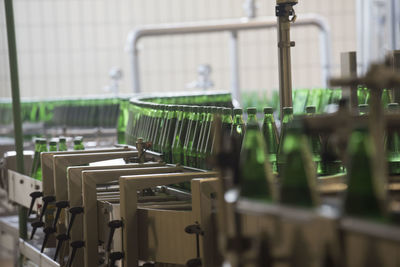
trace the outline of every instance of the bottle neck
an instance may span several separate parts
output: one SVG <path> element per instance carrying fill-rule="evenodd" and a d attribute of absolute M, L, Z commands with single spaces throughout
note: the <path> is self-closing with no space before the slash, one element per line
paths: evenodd
<path fill-rule="evenodd" d="M 241 114 L 238 114 L 234 116 L 234 124 L 237 125 L 242 125 L 244 124 L 243 117 Z"/>
<path fill-rule="evenodd" d="M 250 124 L 258 124 L 258 122 L 257 118 L 255 114 L 249 114 L 248 116 L 247 123 Z"/>

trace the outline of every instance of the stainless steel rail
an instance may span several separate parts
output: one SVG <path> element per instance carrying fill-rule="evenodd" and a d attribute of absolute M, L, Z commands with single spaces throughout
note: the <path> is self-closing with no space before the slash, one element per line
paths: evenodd
<path fill-rule="evenodd" d="M 276 17 L 261 17 L 253 19 L 242 18 L 236 19 L 229 19 L 213 21 L 208 21 L 147 25 L 139 26 L 130 32 L 127 39 L 127 48 L 131 55 L 132 71 L 132 89 L 134 93 L 141 93 L 139 57 L 138 41 L 145 37 L 171 35 L 182 35 L 219 32 L 230 32 L 230 42 L 229 46 L 230 50 L 231 72 L 231 86 L 232 98 L 240 103 L 240 92 L 238 38 L 238 31 L 277 28 L 277 21 Z M 330 73 L 331 63 L 330 28 L 326 20 L 321 16 L 317 14 L 303 14 L 298 17 L 295 23 L 292 24 L 291 27 L 299 27 L 312 26 L 317 27 L 320 33 L 320 62 L 322 70 L 322 86 L 326 86 Z"/>

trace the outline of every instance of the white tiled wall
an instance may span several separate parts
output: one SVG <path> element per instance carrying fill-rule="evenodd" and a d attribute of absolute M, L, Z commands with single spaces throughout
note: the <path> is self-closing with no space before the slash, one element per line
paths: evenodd
<path fill-rule="evenodd" d="M 21 97 L 52 97 L 73 95 L 104 94 L 104 87 L 110 83 L 108 72 L 112 66 L 121 67 L 124 73 L 120 91 L 128 93 L 131 89 L 131 83 L 129 54 L 125 50 L 126 38 L 130 30 L 139 25 L 242 17 L 244 14 L 241 0 L 61 0 L 14 0 L 20 77 Z M 217 89 L 229 89 L 229 66 L 228 33 L 211 34 L 154 38 L 140 40 L 141 52 L 140 60 L 141 66 L 142 87 L 144 91 L 161 91 L 184 90 L 186 84 L 196 79 L 196 66 L 202 63 L 210 63 L 213 68 L 212 78 Z M 276 29 L 246 32 L 239 34 L 240 43 L 241 85 L 244 90 L 269 90 L 278 87 Z M 355 0 L 338 0 L 332 1 L 310 0 L 300 0 L 295 9 L 299 17 L 305 13 L 316 13 L 326 17 L 332 30 L 333 74 L 338 74 L 340 52 L 356 50 Z M 312 28 L 297 28 L 292 30 L 292 39 L 297 43 L 292 53 L 293 88 L 321 87 L 321 75 L 319 59 L 318 32 Z M 0 0 L 0 97 L 9 96 L 8 71 L 3 4 Z M 259 0 L 258 16 L 274 16 L 275 0 Z"/>

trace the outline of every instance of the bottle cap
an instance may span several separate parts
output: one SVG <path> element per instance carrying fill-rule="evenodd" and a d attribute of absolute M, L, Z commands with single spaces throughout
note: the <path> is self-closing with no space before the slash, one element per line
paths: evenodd
<path fill-rule="evenodd" d="M 40 138 L 39 140 L 39 144 L 47 144 L 47 140 L 44 138 Z"/>
<path fill-rule="evenodd" d="M 257 109 L 254 107 L 251 107 L 247 108 L 247 114 L 250 114 L 255 115 L 257 113 Z"/>
<path fill-rule="evenodd" d="M 234 114 L 237 115 L 242 115 L 243 114 L 243 110 L 240 108 L 234 108 L 233 111 Z"/>
<path fill-rule="evenodd" d="M 316 113 L 316 107 L 314 106 L 307 106 L 306 109 L 306 113 Z"/>
<path fill-rule="evenodd" d="M 186 105 L 184 106 L 183 107 L 184 112 L 190 112 L 191 110 L 191 106 Z"/>
<path fill-rule="evenodd" d="M 265 114 L 273 114 L 273 108 L 271 107 L 266 107 L 263 109 L 264 113 Z"/>
<path fill-rule="evenodd" d="M 293 113 L 293 108 L 291 107 L 283 107 L 283 114 L 288 115 L 294 114 Z"/>
<path fill-rule="evenodd" d="M 399 109 L 399 104 L 397 103 L 389 103 L 388 106 L 388 110 L 393 111 L 398 111 Z"/>
<path fill-rule="evenodd" d="M 229 108 L 223 108 L 223 114 L 226 115 L 231 115 L 232 113 L 231 109 Z"/>
<path fill-rule="evenodd" d="M 369 105 L 367 104 L 359 104 L 358 107 L 358 109 L 360 113 L 368 113 L 369 107 Z"/>
<path fill-rule="evenodd" d="M 62 136 L 59 137 L 59 142 L 66 142 L 66 137 Z"/>
<path fill-rule="evenodd" d="M 73 141 L 75 143 L 73 144 L 78 144 L 82 143 L 83 139 L 83 137 L 81 136 L 76 136 Z"/>
<path fill-rule="evenodd" d="M 51 140 L 49 143 L 50 146 L 54 146 L 58 144 L 57 143 L 55 140 Z"/>

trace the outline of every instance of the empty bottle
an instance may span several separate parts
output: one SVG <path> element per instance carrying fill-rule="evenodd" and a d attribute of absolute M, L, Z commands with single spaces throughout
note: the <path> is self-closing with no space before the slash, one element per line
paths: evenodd
<path fill-rule="evenodd" d="M 187 106 L 183 106 L 182 118 L 181 119 L 180 127 L 177 132 L 174 141 L 172 149 L 172 155 L 173 163 L 177 163 L 184 164 L 183 153 L 183 148 L 187 130 L 191 108 L 191 107 Z"/>
<path fill-rule="evenodd" d="M 76 137 L 75 137 L 73 142 L 74 142 L 73 150 L 84 150 L 83 139 L 83 137 L 82 136 L 78 136 Z"/>
<path fill-rule="evenodd" d="M 61 151 L 67 151 L 66 138 L 62 136 L 60 137 L 59 138 L 59 145 L 58 150 Z"/>
<path fill-rule="evenodd" d="M 285 162 L 283 154 L 283 144 L 286 137 L 287 128 L 292 121 L 293 119 L 293 108 L 289 107 L 284 107 L 283 110 L 283 117 L 281 123 L 280 135 L 278 147 L 277 156 L 277 170 L 280 175 L 282 174 L 282 171 L 285 164 Z"/>
<path fill-rule="evenodd" d="M 40 138 L 35 138 L 35 145 L 34 156 L 31 168 L 30 176 L 33 177 L 34 177 L 35 172 L 38 164 L 38 160 L 40 160 Z"/>
<path fill-rule="evenodd" d="M 228 136 L 230 136 L 232 131 L 232 126 L 233 122 L 232 115 L 232 109 L 228 108 L 223 108 L 222 111 L 222 131 Z"/>
<path fill-rule="evenodd" d="M 57 148 L 57 142 L 55 140 L 51 140 L 49 143 L 49 151 L 55 151 L 59 150 Z"/>
<path fill-rule="evenodd" d="M 177 117 L 177 107 L 175 106 L 170 105 L 167 107 L 168 111 L 167 118 L 166 122 L 165 131 L 163 135 L 162 147 L 161 152 L 163 153 L 164 157 L 164 161 L 170 163 L 172 162 L 172 149 L 171 151 L 172 144 L 174 137 L 174 133 L 176 125 Z"/>
<path fill-rule="evenodd" d="M 265 108 L 264 109 L 264 118 L 262 127 L 262 131 L 267 150 L 268 158 L 270 163 L 272 167 L 273 172 L 277 172 L 276 159 L 276 155 L 278 147 L 278 134 L 275 122 L 273 115 L 273 110 L 271 107 L 267 107 Z"/>
<path fill-rule="evenodd" d="M 367 104 L 359 104 L 358 107 L 358 111 L 360 115 L 367 115 L 369 112 L 369 105 Z"/>
<path fill-rule="evenodd" d="M 238 141 L 241 149 L 243 137 L 245 133 L 245 125 L 243 119 L 243 110 L 239 108 L 235 108 L 233 111 L 234 114 L 233 121 L 231 136 L 235 137 Z"/>
<path fill-rule="evenodd" d="M 42 152 L 46 152 L 48 151 L 47 147 L 47 143 L 46 139 L 42 138 L 39 141 L 40 146 L 39 149 L 39 155 L 38 160 L 36 164 L 36 167 L 35 172 L 33 178 L 34 178 L 41 181 L 42 179 L 42 175 L 41 160 L 40 153 Z"/>
<path fill-rule="evenodd" d="M 310 145 L 313 159 L 316 165 L 318 174 L 322 174 L 322 171 L 320 166 L 321 160 L 321 143 L 320 136 L 317 134 L 310 134 L 308 137 L 308 141 Z M 316 111 L 316 107 L 314 106 L 307 106 L 306 108 L 306 112 L 307 116 L 311 116 L 315 115 Z"/>
<path fill-rule="evenodd" d="M 282 171 L 280 182 L 280 202 L 289 205 L 307 207 L 314 207 L 319 203 L 316 187 L 316 169 L 313 162 L 307 138 L 302 132 L 300 122 L 296 121 L 286 129 L 287 133 L 282 145 L 281 144 L 285 165 Z"/>
<path fill-rule="evenodd" d="M 189 162 L 190 162 L 189 155 L 189 149 L 193 144 L 194 139 L 198 125 L 199 121 L 200 112 L 200 108 L 197 106 L 192 106 L 191 109 L 190 116 L 189 114 L 188 126 L 183 149 L 184 165 L 189 166 L 191 166 Z"/>
<path fill-rule="evenodd" d="M 206 116 L 206 107 L 199 107 L 198 122 L 195 127 L 194 132 L 193 142 L 191 142 L 188 146 L 187 150 L 188 160 L 188 165 L 193 167 L 197 167 L 197 159 L 199 143 L 201 142 L 201 137 L 202 129 L 203 129 Z"/>
<path fill-rule="evenodd" d="M 388 165 L 389 174 L 393 175 L 396 174 L 400 174 L 400 142 L 399 133 L 396 131 L 392 131 L 387 134 L 386 141 L 386 149 L 387 153 Z M 388 104 L 388 113 L 391 114 L 398 114 L 399 110 L 399 104 L 397 103 L 392 103 Z"/>
<path fill-rule="evenodd" d="M 366 128 L 357 128 L 352 134 L 348 145 L 349 165 L 347 169 L 347 190 L 344 203 L 344 213 L 351 216 L 371 218 L 377 220 L 382 220 L 385 213 L 384 203 L 385 197 L 385 189 L 383 185 L 383 180 L 376 180 L 373 173 L 373 155 L 372 140 Z M 378 178 L 383 179 L 383 177 Z"/>
<path fill-rule="evenodd" d="M 239 180 L 240 178 L 241 195 L 248 198 L 271 201 L 275 199 L 274 183 L 272 171 L 267 155 L 264 139 L 259 127 L 256 115 L 257 111 L 256 108 L 248 108 L 247 110 L 248 118 L 246 126 L 246 132 L 244 136 L 240 157 L 240 173 Z"/>

